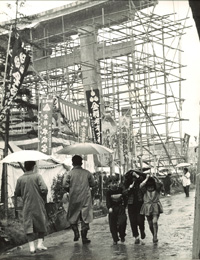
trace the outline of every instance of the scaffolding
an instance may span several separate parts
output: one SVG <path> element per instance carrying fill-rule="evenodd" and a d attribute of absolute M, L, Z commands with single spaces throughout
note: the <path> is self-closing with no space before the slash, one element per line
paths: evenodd
<path fill-rule="evenodd" d="M 182 105 L 184 101 L 181 96 L 181 84 L 184 79 L 181 74 L 182 65 L 181 60 L 181 38 L 185 33 L 186 27 L 184 22 L 187 18 L 174 21 L 174 14 L 160 15 L 154 12 L 156 1 L 141 1 L 139 6 L 135 5 L 133 0 L 126 2 L 127 10 L 118 11 L 117 13 L 107 12 L 102 4 L 101 13 L 85 22 L 84 26 L 75 26 L 67 27 L 64 15 L 59 17 L 59 25 L 61 29 L 56 32 L 55 28 L 51 30 L 53 19 L 48 19 L 35 30 L 30 30 L 30 38 L 32 42 L 33 60 L 32 70 L 25 79 L 23 86 L 31 90 L 33 103 L 38 104 L 39 96 L 50 94 L 57 98 L 68 101 L 81 107 L 87 107 L 85 96 L 85 89 L 91 89 L 95 83 L 100 90 L 103 117 L 102 122 L 109 116 L 115 122 L 116 131 L 108 134 L 103 128 L 103 145 L 110 138 L 107 145 L 113 149 L 122 147 L 128 150 L 120 157 L 120 151 L 116 157 L 116 161 L 120 163 L 123 156 L 123 164 L 129 166 L 143 162 L 152 166 L 162 166 L 172 167 L 185 159 L 182 150 L 182 130 L 181 123 L 184 119 L 182 117 Z M 121 128 L 120 121 L 122 116 L 131 120 L 128 129 Z M 91 71 L 96 73 L 96 79 L 91 83 L 86 76 Z M 82 57 L 86 50 L 94 55 L 92 64 L 86 56 Z M 91 36 L 87 42 L 80 38 L 86 34 Z M 71 124 L 75 123 L 71 119 Z"/>

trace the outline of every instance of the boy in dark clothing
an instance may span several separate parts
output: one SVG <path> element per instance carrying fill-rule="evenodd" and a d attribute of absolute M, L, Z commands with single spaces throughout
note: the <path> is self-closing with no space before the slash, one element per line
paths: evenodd
<path fill-rule="evenodd" d="M 143 195 L 140 189 L 140 183 L 144 180 L 146 175 L 136 170 L 129 170 L 125 175 L 125 182 L 124 180 L 125 191 L 128 197 L 128 211 L 129 219 L 133 236 L 135 239 L 135 244 L 139 244 L 140 243 L 140 239 L 141 238 L 141 244 L 144 244 L 145 232 L 145 216 L 144 216 L 139 213 L 143 203 Z M 140 232 L 140 238 L 139 239 L 139 230 Z"/>
<path fill-rule="evenodd" d="M 171 183 L 172 185 L 171 177 L 171 173 L 168 173 L 164 179 L 163 181 L 164 187 L 164 191 L 166 196 L 171 196 L 170 193 Z"/>
<path fill-rule="evenodd" d="M 112 176 L 110 180 L 110 184 L 108 190 L 106 194 L 106 205 L 108 209 L 109 213 L 109 221 L 110 231 L 112 235 L 113 240 L 113 244 L 116 245 L 119 240 L 119 236 L 121 240 L 121 242 L 125 242 L 127 219 L 127 217 L 125 211 L 126 202 L 126 198 L 123 193 L 123 188 L 119 186 L 119 181 L 116 177 Z"/>

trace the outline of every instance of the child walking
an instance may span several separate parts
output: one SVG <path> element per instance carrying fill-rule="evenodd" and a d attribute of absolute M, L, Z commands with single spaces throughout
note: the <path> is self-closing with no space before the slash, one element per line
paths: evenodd
<path fill-rule="evenodd" d="M 120 237 L 122 243 L 125 242 L 127 219 L 126 212 L 125 214 L 126 200 L 125 196 L 123 193 L 123 188 L 119 186 L 119 181 L 116 176 L 112 176 L 110 180 L 110 184 L 108 190 L 106 194 L 106 205 L 108 209 L 109 213 L 109 223 L 110 231 L 113 239 L 113 243 L 115 246 L 118 242 Z"/>
<path fill-rule="evenodd" d="M 163 209 L 162 205 L 160 201 L 160 195 L 163 185 L 163 183 L 158 180 L 158 178 L 147 175 L 145 180 L 140 184 L 140 187 L 144 195 L 144 202 L 141 208 L 140 214 L 145 215 L 147 218 L 150 230 L 153 236 L 153 243 L 157 243 L 158 241 L 158 236 L 157 238 L 158 230 L 158 220 L 161 212 L 162 213 L 163 213 Z"/>

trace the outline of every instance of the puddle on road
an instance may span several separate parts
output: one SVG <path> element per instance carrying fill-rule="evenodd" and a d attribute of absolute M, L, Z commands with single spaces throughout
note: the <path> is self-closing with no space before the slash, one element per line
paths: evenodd
<path fill-rule="evenodd" d="M 171 209 L 167 211 L 165 209 L 164 213 L 165 215 L 169 215 L 173 213 L 173 209 Z"/>
<path fill-rule="evenodd" d="M 44 253 L 46 254 L 41 253 L 41 254 L 37 252 L 36 254 L 32 254 L 32 255 L 29 253 L 25 255 L 23 254 L 16 255 L 12 258 L 11 256 L 11 258 L 8 256 L 3 257 L 5 258 L 0 258 L 0 259 L 4 260 L 9 259 L 9 260 L 13 259 L 18 260 L 24 259 L 31 260 L 29 259 L 34 260 L 48 260 L 48 259 L 52 260 L 56 260 L 56 259 L 52 254 L 48 254 Z"/>

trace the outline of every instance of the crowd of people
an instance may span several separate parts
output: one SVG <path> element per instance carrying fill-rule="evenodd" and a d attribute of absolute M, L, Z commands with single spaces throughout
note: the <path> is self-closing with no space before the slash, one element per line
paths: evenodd
<path fill-rule="evenodd" d="M 107 192 L 106 200 L 106 204 L 108 208 L 109 214 L 109 221 L 110 231 L 112 235 L 113 240 L 113 244 L 117 244 L 120 238 L 121 242 L 125 242 L 126 230 L 127 218 L 125 209 L 128 208 L 128 215 L 132 232 L 132 234 L 135 239 L 135 244 L 144 244 L 144 240 L 146 236 L 145 231 L 145 218 L 146 216 L 149 226 L 150 230 L 153 236 L 153 244 L 158 242 L 157 232 L 158 234 L 158 220 L 160 215 L 163 211 L 162 206 L 160 200 L 160 194 L 162 190 L 163 184 L 159 179 L 154 176 L 150 176 L 149 174 L 144 174 L 139 171 L 130 170 L 125 175 L 125 179 L 123 185 L 123 189 L 120 185 L 119 180 L 115 177 L 111 178 L 111 183 Z"/>
<path fill-rule="evenodd" d="M 108 209 L 108 216 L 110 232 L 113 240 L 113 244 L 116 245 L 118 241 L 125 242 L 127 222 L 127 217 L 129 220 L 132 234 L 135 239 L 135 244 L 145 244 L 144 240 L 146 236 L 145 229 L 145 216 L 147 220 L 154 244 L 158 242 L 158 221 L 161 213 L 163 213 L 163 208 L 160 199 L 160 195 L 164 190 L 162 181 L 150 174 L 146 174 L 139 170 L 130 170 L 125 174 L 123 180 L 116 176 L 110 176 L 108 180 L 108 187 L 106 191 L 106 205 Z M 27 161 L 25 164 L 25 173 L 17 181 L 15 192 L 15 196 L 22 196 L 23 204 L 23 216 L 24 228 L 29 244 L 31 254 L 35 254 L 36 250 L 48 250 L 44 245 L 44 236 L 47 231 L 47 218 L 45 210 L 45 203 L 48 190 L 46 185 L 43 180 L 42 176 L 38 173 L 35 161 Z M 67 220 L 70 224 L 72 230 L 74 234 L 73 240 L 77 241 L 81 238 L 83 244 L 87 244 L 92 241 L 87 237 L 93 217 L 93 208 L 92 189 L 96 184 L 93 174 L 87 170 L 82 168 L 82 157 L 78 155 L 72 156 L 72 162 L 73 168 L 63 177 L 63 185 L 68 204 L 67 211 Z M 189 196 L 190 178 L 190 174 L 187 168 L 184 168 L 184 174 L 182 178 L 183 188 L 187 198 Z M 38 239 L 37 249 L 35 249 L 34 239 Z M 165 191 L 168 194 L 170 194 L 169 186 Z M 166 185 L 170 185 L 169 179 Z M 79 233 L 79 222 L 81 229 Z M 128 217 L 126 213 L 127 208 Z"/>

